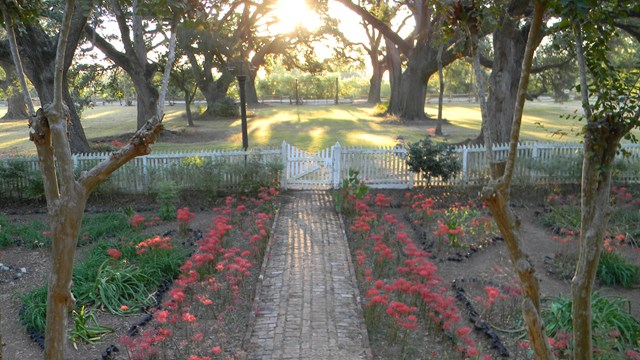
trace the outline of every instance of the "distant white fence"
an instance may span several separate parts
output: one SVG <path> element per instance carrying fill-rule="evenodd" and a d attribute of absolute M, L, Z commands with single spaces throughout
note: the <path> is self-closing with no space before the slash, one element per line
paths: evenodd
<path fill-rule="evenodd" d="M 407 188 L 424 186 L 430 183 L 420 174 L 411 172 L 405 162 L 409 152 L 403 147 L 343 147 L 339 144 L 312 154 L 284 142 L 280 148 L 255 149 L 250 151 L 213 151 L 169 153 L 156 153 L 134 159 L 112 174 L 107 181 L 109 189 L 129 193 L 143 193 L 154 190 L 161 181 L 171 180 L 182 189 L 198 189 L 205 185 L 221 190 L 233 190 L 239 183 L 253 180 L 247 176 L 265 176 L 246 170 L 247 167 L 258 169 L 257 163 L 272 170 L 269 176 L 279 176 L 283 187 L 295 189 L 320 188 L 338 188 L 351 169 L 359 171 L 359 178 L 373 188 Z M 579 182 L 582 162 L 582 144 L 530 143 L 520 143 L 514 178 L 519 184 L 573 183 Z M 457 176 L 446 183 L 440 179 L 431 179 L 431 184 L 446 185 L 481 185 L 488 181 L 488 168 L 484 146 L 460 146 L 455 149 L 463 168 Z M 0 194 L 20 197 L 34 179 L 19 172 L 34 174 L 39 172 L 37 158 L 2 158 L 0 162 Z M 625 144 L 622 149 L 628 156 L 619 156 L 613 169 L 615 181 L 633 183 L 640 182 L 640 145 Z M 110 156 L 109 152 L 97 154 L 77 154 L 72 157 L 77 172 L 86 170 Z M 508 152 L 508 144 L 493 146 L 494 159 L 505 159 Z"/>

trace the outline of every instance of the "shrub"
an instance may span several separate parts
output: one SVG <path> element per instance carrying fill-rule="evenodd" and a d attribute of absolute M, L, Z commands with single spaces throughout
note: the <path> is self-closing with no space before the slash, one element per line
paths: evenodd
<path fill-rule="evenodd" d="M 377 116 L 379 117 L 387 115 L 389 103 L 377 103 L 374 105 L 373 112 L 373 116 Z"/>
<path fill-rule="evenodd" d="M 238 106 L 233 98 L 229 97 L 224 98 L 219 100 L 212 104 L 207 110 L 208 113 L 219 117 L 235 117 L 239 116 Z"/>
<path fill-rule="evenodd" d="M 627 288 L 631 288 L 640 281 L 640 268 L 637 264 L 632 263 L 619 253 L 615 251 L 603 251 L 598 264 L 597 273 L 597 277 L 603 284 L 611 286 L 614 285 L 619 285 Z"/>
<path fill-rule="evenodd" d="M 158 184 L 157 193 L 157 200 L 160 204 L 160 218 L 163 220 L 172 220 L 175 218 L 176 212 L 175 204 L 178 199 L 178 190 L 175 183 L 172 181 L 162 181 Z"/>
<path fill-rule="evenodd" d="M 407 164 L 413 172 L 421 172 L 429 182 L 434 178 L 440 177 L 445 181 L 455 176 L 462 168 L 460 163 L 455 154 L 453 146 L 445 143 L 435 143 L 428 137 L 417 142 L 409 145 L 409 156 Z"/>

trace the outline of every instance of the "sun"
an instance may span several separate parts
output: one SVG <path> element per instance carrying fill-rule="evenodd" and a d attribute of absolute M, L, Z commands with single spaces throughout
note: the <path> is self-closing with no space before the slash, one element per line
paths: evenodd
<path fill-rule="evenodd" d="M 319 16 L 309 8 L 304 0 L 279 0 L 274 9 L 274 15 L 278 22 L 273 26 L 272 30 L 276 33 L 287 34 L 299 27 L 303 27 L 309 30 L 314 30 L 321 26 L 321 21 Z"/>

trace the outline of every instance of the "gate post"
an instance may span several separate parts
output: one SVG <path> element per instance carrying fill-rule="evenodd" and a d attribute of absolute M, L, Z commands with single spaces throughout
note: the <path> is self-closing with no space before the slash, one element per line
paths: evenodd
<path fill-rule="evenodd" d="M 338 189 L 340 186 L 341 178 L 340 180 L 341 168 L 341 146 L 338 141 L 331 149 L 332 149 L 332 189 Z"/>
<path fill-rule="evenodd" d="M 281 147 L 281 151 L 282 167 L 280 179 L 281 183 L 281 187 L 283 191 L 287 189 L 287 174 L 288 162 L 287 145 L 286 141 L 283 140 Z"/>

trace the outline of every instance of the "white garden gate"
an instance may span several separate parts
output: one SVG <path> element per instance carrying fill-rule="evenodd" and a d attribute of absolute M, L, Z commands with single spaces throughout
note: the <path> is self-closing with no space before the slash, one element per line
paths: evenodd
<path fill-rule="evenodd" d="M 284 170 L 282 181 L 283 188 L 296 189 L 327 189 L 332 188 L 335 183 L 335 177 L 338 176 L 339 183 L 339 157 L 335 147 L 340 147 L 339 143 L 333 146 L 314 153 L 305 151 L 287 143 L 283 142 L 282 147 Z"/>

